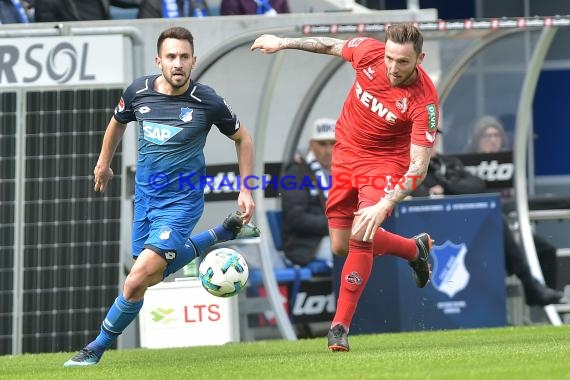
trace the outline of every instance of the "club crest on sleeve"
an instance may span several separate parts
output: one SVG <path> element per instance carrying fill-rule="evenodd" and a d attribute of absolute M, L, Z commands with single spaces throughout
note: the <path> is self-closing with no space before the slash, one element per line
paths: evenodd
<path fill-rule="evenodd" d="M 358 38 L 354 38 L 348 41 L 348 47 L 352 48 L 356 47 L 361 43 L 367 39 L 363 37 L 356 37 Z"/>
<path fill-rule="evenodd" d="M 125 103 L 123 97 L 121 97 L 118 104 L 117 105 L 115 109 L 115 114 L 119 112 L 123 112 L 125 109 Z"/>

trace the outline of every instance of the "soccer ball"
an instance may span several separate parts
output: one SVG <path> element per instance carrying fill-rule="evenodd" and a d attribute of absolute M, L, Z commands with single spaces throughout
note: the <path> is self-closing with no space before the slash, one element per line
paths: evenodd
<path fill-rule="evenodd" d="M 208 253 L 199 266 L 199 277 L 204 288 L 211 294 L 218 297 L 230 297 L 239 293 L 245 286 L 248 279 L 249 272 L 247 263 L 243 257 L 239 253 L 232 249 L 228 248 L 220 248 Z"/>

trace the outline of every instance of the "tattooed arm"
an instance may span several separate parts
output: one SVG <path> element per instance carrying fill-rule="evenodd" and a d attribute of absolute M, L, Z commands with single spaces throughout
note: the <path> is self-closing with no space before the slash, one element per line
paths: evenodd
<path fill-rule="evenodd" d="M 353 224 L 352 233 L 353 236 L 364 241 L 372 241 L 374 235 L 379 227 L 385 220 L 395 206 L 413 192 L 425 178 L 429 164 L 432 148 L 411 144 L 410 157 L 410 164 L 408 170 L 402 180 L 395 184 L 390 185 L 395 188 L 388 192 L 377 204 L 360 209 L 355 214 L 355 220 Z"/>
<path fill-rule="evenodd" d="M 414 191 L 424 180 L 429 166 L 432 148 L 411 144 L 410 157 L 410 165 L 402 181 L 397 183 L 394 189 L 388 192 L 384 198 L 388 202 L 392 203 L 393 206 L 402 201 Z"/>
<path fill-rule="evenodd" d="M 262 35 L 255 40 L 250 49 L 252 51 L 258 48 L 261 52 L 270 54 L 285 49 L 294 49 L 317 53 L 330 55 L 341 56 L 341 51 L 343 46 L 346 41 L 334 38 L 326 37 L 313 37 L 291 38 L 282 38 L 272 35 Z"/>

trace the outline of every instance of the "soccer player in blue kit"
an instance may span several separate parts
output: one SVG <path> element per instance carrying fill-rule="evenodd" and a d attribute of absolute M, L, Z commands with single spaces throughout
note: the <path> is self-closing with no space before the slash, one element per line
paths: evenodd
<path fill-rule="evenodd" d="M 239 211 L 229 215 L 221 225 L 196 235 L 189 236 L 203 212 L 204 204 L 203 186 L 199 178 L 205 175 L 205 161 L 203 149 L 212 124 L 235 143 L 241 179 L 251 175 L 253 163 L 253 142 L 250 134 L 225 101 L 211 88 L 191 80 L 190 75 L 195 63 L 193 36 L 186 28 L 174 27 L 162 32 L 158 38 L 156 62 L 162 73 L 136 79 L 124 92 L 106 129 L 99 158 L 94 171 L 95 191 L 104 192 L 113 174 L 110 164 L 128 122 L 137 121 L 139 130 L 138 155 L 135 194 L 132 250 L 135 261 L 125 281 L 122 294 L 117 297 L 102 323 L 99 335 L 67 362 L 63 366 L 81 366 L 97 364 L 105 351 L 137 316 L 142 306 L 144 295 L 148 287 L 159 283 L 167 276 L 175 272 L 216 243 L 238 238 L 259 236 L 259 230 L 250 222 L 254 208 L 254 201 L 247 186 L 242 186 L 238 198 Z"/>

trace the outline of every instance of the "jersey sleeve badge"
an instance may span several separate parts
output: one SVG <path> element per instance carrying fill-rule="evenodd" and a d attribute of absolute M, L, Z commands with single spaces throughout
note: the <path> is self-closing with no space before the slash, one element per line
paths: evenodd
<path fill-rule="evenodd" d="M 432 103 L 427 105 L 426 108 L 428 116 L 428 120 L 429 128 L 430 131 L 433 131 L 437 129 L 437 109 L 436 105 Z"/>

